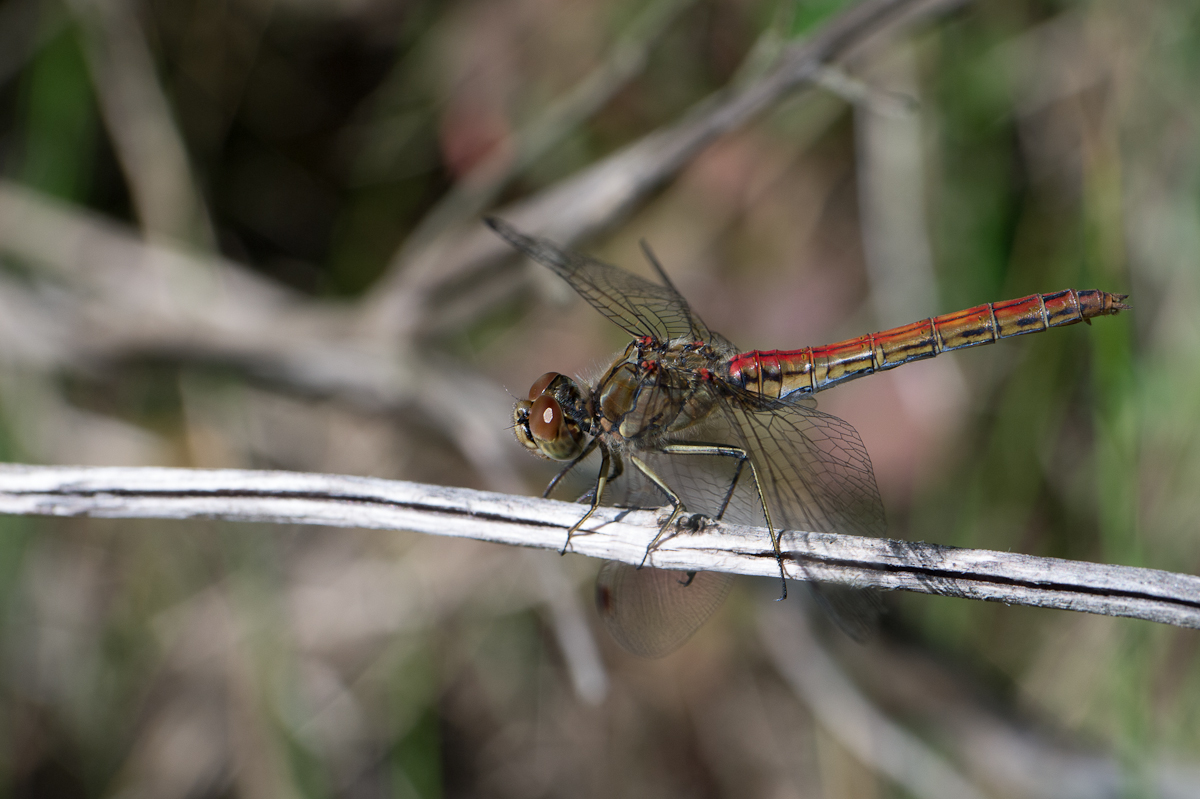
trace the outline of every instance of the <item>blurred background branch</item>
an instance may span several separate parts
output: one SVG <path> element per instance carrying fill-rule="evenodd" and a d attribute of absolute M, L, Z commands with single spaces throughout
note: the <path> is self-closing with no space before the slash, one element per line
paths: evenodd
<path fill-rule="evenodd" d="M 191 172 L 186 147 L 174 123 L 168 102 L 157 80 L 153 59 L 129 0 L 67 0 L 79 26 L 92 81 L 115 150 L 123 168 L 143 233 L 151 240 L 166 239 L 213 247 L 214 241 L 209 219 Z"/>
<path fill-rule="evenodd" d="M 702 152 L 716 138 L 743 125 L 798 88 L 818 80 L 825 68 L 874 41 L 878 42 L 929 15 L 961 5 L 962 0 L 866 0 L 830 21 L 810 38 L 801 39 L 780 50 L 762 75 L 749 75 L 742 85 L 729 86 L 696 104 L 676 122 L 648 134 L 584 170 L 510 206 L 503 206 L 497 213 L 517 227 L 552 238 L 567 246 L 614 224 Z M 430 298 L 443 284 L 465 285 L 472 274 L 509 255 L 504 245 L 473 223 L 465 229 L 447 232 L 447 241 L 456 241 L 457 247 L 431 249 L 432 258 L 418 263 L 392 263 L 393 278 L 385 277 L 368 300 L 368 323 L 396 335 L 411 334 L 429 321 Z"/>

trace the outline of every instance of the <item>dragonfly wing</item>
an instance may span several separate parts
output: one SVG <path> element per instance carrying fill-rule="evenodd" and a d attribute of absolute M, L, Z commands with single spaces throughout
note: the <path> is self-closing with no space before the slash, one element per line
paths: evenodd
<path fill-rule="evenodd" d="M 670 285 L 657 285 L 617 267 L 561 247 L 549 240 L 525 235 L 500 219 L 488 218 L 484 221 L 513 246 L 534 260 L 548 267 L 565 280 L 586 300 L 607 317 L 635 337 L 649 336 L 663 342 L 685 336 L 726 348 L 730 346 L 723 338 L 711 332 L 694 313 L 684 298 Z"/>
<path fill-rule="evenodd" d="M 675 440 L 734 446 L 746 451 L 762 484 L 775 529 L 828 532 L 878 537 L 886 533 L 884 511 L 866 448 L 854 427 L 838 417 L 818 411 L 807 403 L 767 398 L 726 385 L 715 412 Z M 668 454 L 650 450 L 638 454 L 680 496 L 689 513 L 698 513 L 740 524 L 761 526 L 766 522 L 749 467 L 738 476 L 736 458 L 707 455 Z M 664 495 L 634 472 L 622 494 L 614 494 L 622 504 L 645 507 L 665 504 Z"/>
<path fill-rule="evenodd" d="M 886 518 L 867 450 L 856 430 L 848 422 L 804 404 L 767 398 L 739 390 L 724 406 L 727 417 L 733 420 L 758 471 L 777 528 L 879 537 L 886 533 Z"/>
<path fill-rule="evenodd" d="M 698 426 L 688 437 L 700 442 L 733 445 L 746 451 L 760 480 L 776 531 L 815 531 L 879 537 L 886 533 L 886 519 L 868 454 L 856 430 L 845 420 L 816 410 L 808 403 L 771 399 L 728 387 L 729 395 L 705 426 Z M 738 474 L 736 458 L 644 452 L 642 456 L 683 501 L 688 511 L 741 524 L 759 526 L 764 524 L 762 505 L 748 468 Z M 809 580 L 814 599 L 843 631 L 860 642 L 872 634 L 881 604 L 877 593 Z M 626 494 L 628 504 L 660 505 L 664 500 L 661 493 L 634 475 Z"/>
<path fill-rule="evenodd" d="M 724 600 L 732 583 L 732 575 L 710 572 L 687 572 L 664 570 L 648 567 L 642 568 L 610 560 L 601 567 L 596 584 L 596 604 L 599 615 L 613 637 L 627 651 L 643 657 L 661 657 L 677 649 L 711 616 Z"/>
<path fill-rule="evenodd" d="M 884 607 L 879 590 L 867 588 L 853 588 L 849 586 L 811 580 L 806 582 L 812 599 L 839 628 L 852 639 L 864 644 L 875 636 Z"/>

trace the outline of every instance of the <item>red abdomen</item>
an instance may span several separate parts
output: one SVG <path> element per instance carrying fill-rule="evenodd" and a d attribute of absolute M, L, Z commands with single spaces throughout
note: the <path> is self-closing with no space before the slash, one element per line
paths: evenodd
<path fill-rule="evenodd" d="M 789 351 L 753 351 L 741 354 L 729 360 L 729 379 L 743 388 L 773 397 L 780 397 L 796 392 L 813 393 L 850 380 L 913 361 L 933 357 L 945 351 L 989 344 L 1001 339 L 1073 324 L 1098 316 L 1115 314 L 1129 307 L 1122 302 L 1126 296 L 1101 291 L 1070 289 L 1050 294 L 1037 294 L 1014 300 L 991 303 L 834 344 Z"/>

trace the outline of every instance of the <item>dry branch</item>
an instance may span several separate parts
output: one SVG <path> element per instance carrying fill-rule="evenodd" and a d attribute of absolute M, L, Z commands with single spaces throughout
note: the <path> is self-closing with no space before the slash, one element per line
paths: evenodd
<path fill-rule="evenodd" d="M 122 166 L 142 228 L 149 238 L 187 241 L 211 247 L 215 239 L 204 203 L 191 173 L 186 146 L 174 122 L 166 92 L 158 81 L 153 59 L 135 12 L 128 0 L 69 0 L 68 4 L 80 24 L 88 62 L 99 105 L 118 159 Z"/>
<path fill-rule="evenodd" d="M 512 255 L 504 243 L 479 225 L 450 253 L 437 246 L 428 270 L 409 265 L 396 286 L 379 285 L 359 309 L 299 299 L 221 258 L 199 256 L 159 242 L 148 245 L 123 227 L 58 204 L 14 184 L 0 181 L 0 248 L 90 290 L 84 297 L 61 299 L 73 307 L 30 310 L 54 328 L 56 320 L 73 320 L 56 338 L 61 339 L 55 358 L 38 357 L 43 366 L 69 368 L 147 356 L 224 363 L 302 394 L 336 397 L 370 410 L 431 406 L 408 377 L 435 371 L 410 345 L 415 330 L 428 328 L 432 307 L 421 274 L 440 286 L 453 277 Z M 504 213 L 511 218 L 540 217 L 532 230 L 555 229 L 565 242 L 610 223 L 618 208 L 625 208 L 665 181 L 721 133 L 738 126 L 837 60 L 906 28 L 912 21 L 952 8 L 964 0 L 868 0 L 836 15 L 811 38 L 786 47 L 772 70 L 710 98 L 689 115 Z M 581 211 L 577 221 L 565 221 L 558 216 L 568 205 Z M 99 10 L 91 0 L 75 0 L 81 13 Z M 620 185 L 622 199 L 613 205 L 611 187 Z M 0 296 L 0 302 L 18 303 L 19 296 Z M 30 361 L 29 352 L 19 352 L 17 360 Z M 107 17 L 94 17 L 97 32 Z M 13 295 L 15 290 L 0 286 L 0 294 Z M 153 119 L 170 121 L 157 111 Z M 540 218 L 550 208 L 556 215 Z"/>
<path fill-rule="evenodd" d="M 176 519 L 199 518 L 407 530 L 549 549 L 561 548 L 566 529 L 580 517 L 579 505 L 519 496 L 362 477 L 285 472 L 143 468 L 10 466 L 0 466 L 0 512 L 11 514 Z M 1136 618 L 1200 629 L 1200 577 L 1157 570 L 836 534 L 792 532 L 784 535 L 785 549 L 796 558 L 786 564 L 790 577 L 882 589 L 893 589 Z M 657 567 L 770 576 L 778 573 L 765 529 L 713 523 L 696 532 L 680 532 L 652 554 L 650 562 Z M 637 564 L 657 529 L 660 511 L 603 508 L 572 544 L 572 552 Z"/>
<path fill-rule="evenodd" d="M 839 64 L 892 35 L 900 34 L 918 21 L 960 6 L 967 0 L 867 0 L 838 13 L 809 38 L 796 41 L 785 48 L 770 70 L 743 85 L 727 87 L 700 102 L 679 120 L 655 130 L 609 156 L 534 195 L 496 210 L 496 214 L 525 230 L 550 237 L 566 245 L 609 226 L 670 179 L 721 136 L 745 124 L 795 90 L 820 80 L 831 65 Z M 371 329 L 405 337 L 425 323 L 426 298 L 440 286 L 461 280 L 511 254 L 505 244 L 476 224 L 466 230 L 453 230 L 442 246 L 429 246 L 424 256 L 411 262 L 398 258 L 368 296 L 363 309 Z"/>

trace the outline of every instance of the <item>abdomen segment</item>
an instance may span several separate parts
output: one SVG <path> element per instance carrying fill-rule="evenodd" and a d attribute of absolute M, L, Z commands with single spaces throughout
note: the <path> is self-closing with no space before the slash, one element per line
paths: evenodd
<path fill-rule="evenodd" d="M 1098 291 L 1069 289 L 1051 294 L 1037 294 L 1018 299 L 987 304 L 834 344 L 789 351 L 754 351 L 741 354 L 730 360 L 730 379 L 748 390 L 774 397 L 785 396 L 794 392 L 813 393 L 850 380 L 917 360 L 933 357 L 945 351 L 989 344 L 1001 339 L 1073 324 L 1130 309 L 1122 302 L 1127 296 Z"/>

